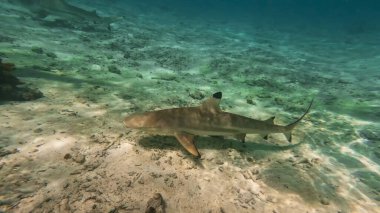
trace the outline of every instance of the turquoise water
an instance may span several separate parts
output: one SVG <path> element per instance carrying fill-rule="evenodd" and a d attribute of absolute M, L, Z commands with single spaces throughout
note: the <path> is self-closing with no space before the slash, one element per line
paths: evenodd
<path fill-rule="evenodd" d="M 261 0 L 156 1 L 13 0 L 0 2 L 0 55 L 1 59 L 0 88 L 0 212 L 142 212 L 149 208 L 171 212 L 377 212 L 380 198 L 380 41 L 380 2 L 340 0 L 333 1 Z M 217 91 L 223 91 L 220 109 L 262 121 L 276 115 L 274 122 L 278 125 L 289 124 L 302 115 L 313 97 L 314 104 L 310 112 L 293 131 L 293 143 L 289 144 L 282 134 L 271 134 L 266 141 L 259 135 L 248 135 L 244 144 L 233 138 L 195 136 L 196 145 L 202 157 L 197 159 L 187 152 L 174 137 L 146 133 L 124 127 L 122 119 L 134 113 L 179 107 L 198 106 Z M 160 193 L 166 205 L 160 205 L 154 193 Z M 152 207 L 155 198 L 158 205 Z"/>

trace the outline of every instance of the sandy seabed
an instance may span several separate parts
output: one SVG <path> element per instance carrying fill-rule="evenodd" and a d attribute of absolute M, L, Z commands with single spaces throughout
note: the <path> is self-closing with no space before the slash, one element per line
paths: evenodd
<path fill-rule="evenodd" d="M 17 6 L 5 3 L 0 3 L 0 56 L 5 60 L 16 64 L 15 75 L 28 85 L 43 91 L 43 98 L 27 102 L 1 102 L 0 110 L 0 211 L 9 212 L 145 212 L 148 200 L 156 193 L 162 194 L 166 212 L 361 212 L 379 212 L 380 188 L 380 159 L 379 102 L 380 98 L 379 49 L 371 43 L 378 35 L 351 35 L 321 38 L 324 32 L 305 30 L 304 35 L 288 33 L 273 29 L 255 29 L 219 24 L 211 26 L 192 21 L 181 20 L 164 23 L 151 15 L 132 14 L 114 20 L 107 29 L 86 23 L 67 21 L 65 25 L 53 26 L 50 19 L 39 19 Z M 294 144 L 288 144 L 281 135 L 272 135 L 267 142 L 257 135 L 250 135 L 244 144 L 233 139 L 198 137 L 196 141 L 203 158 L 195 159 L 182 148 L 175 138 L 151 135 L 123 128 L 122 120 L 126 115 L 136 112 L 182 106 L 195 106 L 216 91 L 224 91 L 221 109 L 263 120 L 276 114 L 276 124 L 287 124 L 302 114 L 311 98 L 315 97 L 316 103 L 311 112 L 294 131 Z M 366 70 L 365 77 L 357 70 Z"/>

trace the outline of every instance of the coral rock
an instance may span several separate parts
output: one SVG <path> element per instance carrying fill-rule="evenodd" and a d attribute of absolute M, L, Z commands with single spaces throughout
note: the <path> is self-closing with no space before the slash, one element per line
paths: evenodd
<path fill-rule="evenodd" d="M 149 199 L 149 201 L 147 203 L 147 207 L 145 213 L 164 213 L 165 211 L 164 206 L 164 202 L 161 194 L 159 193 L 155 193 L 153 197 Z"/>

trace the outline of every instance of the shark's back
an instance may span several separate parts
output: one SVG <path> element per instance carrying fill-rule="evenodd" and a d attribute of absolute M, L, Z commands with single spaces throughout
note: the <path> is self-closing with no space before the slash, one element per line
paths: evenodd
<path fill-rule="evenodd" d="M 146 122 L 144 126 L 148 128 L 170 129 L 174 131 L 183 131 L 191 129 L 196 130 L 201 130 L 208 129 L 212 127 L 218 127 L 217 123 L 217 119 L 221 120 L 220 119 L 217 114 L 204 111 L 198 107 L 187 107 L 183 108 L 177 108 L 167 109 L 150 112 L 144 113 L 145 116 L 149 117 Z"/>
<path fill-rule="evenodd" d="M 205 110 L 201 107 L 188 107 L 184 108 L 175 108 L 155 111 L 144 114 L 149 117 L 145 125 L 146 129 L 157 129 L 175 132 L 181 131 L 197 135 L 232 135 L 242 133 L 261 133 L 266 130 L 276 127 L 276 125 L 235 114 L 221 111 L 213 111 Z"/>

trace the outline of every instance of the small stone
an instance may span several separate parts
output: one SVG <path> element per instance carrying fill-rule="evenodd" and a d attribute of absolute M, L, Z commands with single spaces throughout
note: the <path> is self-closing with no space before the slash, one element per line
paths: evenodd
<path fill-rule="evenodd" d="M 309 159 L 305 158 L 303 158 L 297 163 L 300 164 L 310 164 L 310 163 Z"/>
<path fill-rule="evenodd" d="M 202 92 L 198 91 L 193 92 L 189 93 L 189 96 L 194 99 L 197 100 L 202 100 L 205 96 Z"/>
<path fill-rule="evenodd" d="M 14 38 L 3 35 L 0 35 L 0 42 L 7 42 L 11 43 L 15 41 L 15 39 Z"/>
<path fill-rule="evenodd" d="M 159 154 L 153 153 L 152 153 L 151 157 L 151 161 L 152 160 L 156 161 L 160 159 L 161 156 L 157 155 Z"/>
<path fill-rule="evenodd" d="M 120 29 L 121 28 L 119 24 L 115 23 L 110 23 L 108 26 L 108 30 L 110 31 L 114 31 Z"/>
<path fill-rule="evenodd" d="M 223 165 L 225 163 L 223 161 L 219 160 L 217 160 L 216 163 L 218 165 Z"/>
<path fill-rule="evenodd" d="M 313 158 L 311 161 L 312 164 L 320 164 L 321 162 L 322 161 L 318 158 Z"/>
<path fill-rule="evenodd" d="M 322 197 L 320 201 L 321 203 L 321 204 L 325 205 L 329 205 L 330 203 L 328 199 L 324 197 L 323 198 Z"/>
<path fill-rule="evenodd" d="M 64 159 L 67 160 L 72 158 L 71 154 L 68 153 L 64 155 Z"/>
<path fill-rule="evenodd" d="M 246 172 L 242 172 L 242 174 L 245 179 L 251 179 L 251 177 L 249 173 L 250 172 L 244 171 Z"/>
<path fill-rule="evenodd" d="M 359 132 L 360 136 L 369 140 L 379 140 L 380 138 L 380 134 L 377 134 L 373 131 L 366 129 L 361 130 Z"/>
<path fill-rule="evenodd" d="M 0 205 L 2 206 L 6 205 L 10 205 L 16 202 L 16 198 L 4 198 L 0 199 Z"/>
<path fill-rule="evenodd" d="M 46 56 L 50 57 L 51 58 L 57 58 L 57 55 L 56 54 L 52 52 L 48 52 L 47 54 L 46 52 Z"/>
<path fill-rule="evenodd" d="M 249 162 L 253 162 L 255 160 L 251 157 L 247 157 L 247 161 Z"/>
<path fill-rule="evenodd" d="M 167 175 L 172 178 L 177 179 L 178 177 L 176 173 L 172 173 Z"/>
<path fill-rule="evenodd" d="M 162 175 L 154 172 L 152 172 L 151 174 L 150 172 L 150 176 L 152 176 L 154 178 L 158 178 L 162 177 Z"/>
<path fill-rule="evenodd" d="M 69 174 L 72 175 L 76 175 L 81 173 L 81 171 L 82 170 L 78 169 L 73 171 Z"/>
<path fill-rule="evenodd" d="M 251 171 L 253 175 L 258 175 L 259 174 L 259 170 L 258 169 L 254 169 Z"/>
<path fill-rule="evenodd" d="M 101 69 L 102 69 L 100 65 L 96 64 L 94 64 L 90 66 L 90 70 L 93 71 L 101 71 Z"/>
<path fill-rule="evenodd" d="M 85 36 L 81 36 L 80 38 L 81 40 L 86 42 L 90 42 L 92 40 L 90 38 Z"/>
<path fill-rule="evenodd" d="M 261 93 L 257 95 L 257 97 L 262 98 L 269 98 L 273 97 L 269 94 L 268 94 Z"/>
<path fill-rule="evenodd" d="M 89 163 L 85 165 L 85 169 L 88 171 L 92 171 L 99 167 L 100 166 L 100 162 L 96 161 L 95 162 Z"/>
<path fill-rule="evenodd" d="M 120 76 L 121 72 L 120 69 L 113 65 L 112 65 L 108 67 L 108 71 L 112 73 L 119 74 Z"/>
<path fill-rule="evenodd" d="M 256 180 L 258 180 L 262 179 L 262 175 L 260 174 L 259 173 L 256 177 Z"/>
<path fill-rule="evenodd" d="M 135 77 L 142 79 L 143 79 L 143 75 L 140 73 L 139 73 L 135 75 L 137 76 Z"/>
<path fill-rule="evenodd" d="M 266 198 L 267 201 L 273 203 L 277 203 L 277 199 L 274 197 L 270 195 Z"/>
<path fill-rule="evenodd" d="M 129 52 L 125 52 L 123 56 L 126 60 L 127 59 L 131 57 L 131 53 Z"/>
<path fill-rule="evenodd" d="M 0 148 L 0 157 L 3 157 L 7 155 L 13 154 L 18 152 L 18 150 L 16 149 L 11 150 L 7 150 L 2 148 Z"/>
<path fill-rule="evenodd" d="M 82 164 L 85 162 L 85 156 L 81 154 L 76 155 L 74 158 L 73 156 L 73 160 L 77 163 Z"/>
<path fill-rule="evenodd" d="M 256 105 L 256 101 L 255 103 L 252 99 L 248 99 L 246 100 L 247 104 Z"/>
<path fill-rule="evenodd" d="M 375 151 L 374 154 L 376 157 L 380 159 L 380 151 Z"/>
<path fill-rule="evenodd" d="M 63 185 L 63 189 L 64 187 L 65 189 L 69 187 L 71 185 L 67 182 Z"/>
<path fill-rule="evenodd" d="M 294 157 L 290 157 L 286 160 L 291 163 L 295 163 L 296 161 Z"/>
<path fill-rule="evenodd" d="M 281 105 L 283 105 L 284 101 L 281 99 L 276 97 L 274 100 L 276 104 Z"/>
<path fill-rule="evenodd" d="M 40 133 L 44 130 L 42 128 L 38 128 L 34 130 L 34 133 Z"/>
<path fill-rule="evenodd" d="M 152 198 L 149 199 L 147 203 L 147 207 L 146 208 L 145 213 L 163 213 L 165 212 L 164 207 L 164 202 L 161 194 L 159 193 L 155 193 Z"/>
<path fill-rule="evenodd" d="M 144 181 L 141 177 L 138 181 L 138 183 L 143 184 L 144 184 Z"/>
<path fill-rule="evenodd" d="M 239 205 L 243 208 L 248 209 L 249 206 L 245 204 L 241 204 Z"/>
<path fill-rule="evenodd" d="M 32 51 L 33 52 L 39 54 L 43 54 L 44 52 L 42 48 L 38 47 L 35 47 L 31 49 Z"/>

